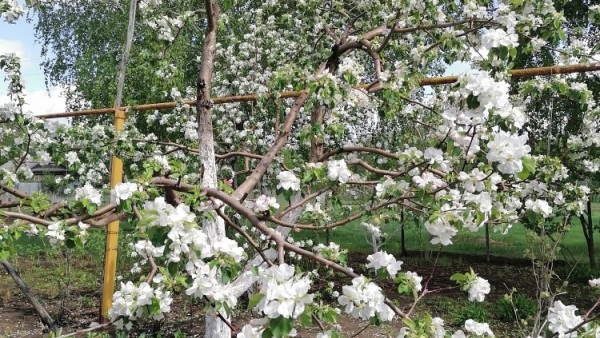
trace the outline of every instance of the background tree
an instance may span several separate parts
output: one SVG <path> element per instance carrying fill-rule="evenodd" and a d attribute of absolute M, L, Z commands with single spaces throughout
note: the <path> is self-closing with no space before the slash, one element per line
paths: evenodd
<path fill-rule="evenodd" d="M 600 82 L 597 73 L 583 73 L 562 78 L 550 77 L 543 79 L 515 81 L 512 85 L 513 93 L 522 90 L 524 86 L 530 88 L 525 98 L 529 121 L 525 127 L 529 136 L 529 143 L 534 154 L 542 154 L 560 157 L 571 172 L 571 179 L 591 188 L 591 196 L 585 207 L 585 212 L 579 218 L 587 244 L 590 268 L 596 267 L 594 233 L 599 227 L 593 224 L 591 200 L 597 193 L 597 168 L 591 164 L 598 155 L 597 147 L 592 147 L 584 158 L 570 142 L 579 138 L 590 117 L 589 97 L 597 97 L 600 93 Z M 573 63 L 573 56 L 582 56 L 592 62 L 596 62 L 600 59 L 597 53 L 598 49 L 599 33 L 592 7 L 594 2 L 577 0 L 555 3 L 556 7 L 564 12 L 563 33 L 545 36 L 552 43 L 544 46 L 544 42 L 527 35 L 520 36 L 520 45 L 532 40 L 532 48 L 520 49 L 513 63 L 516 68 L 538 67 Z M 581 93 L 577 89 L 584 89 Z M 566 43 L 569 47 L 563 48 Z"/>

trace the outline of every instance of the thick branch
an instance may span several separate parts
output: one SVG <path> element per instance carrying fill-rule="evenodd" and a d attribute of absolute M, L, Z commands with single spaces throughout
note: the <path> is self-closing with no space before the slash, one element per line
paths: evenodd
<path fill-rule="evenodd" d="M 23 199 L 27 199 L 31 197 L 24 192 L 15 188 L 2 184 L 0 184 L 0 190 L 3 190 L 10 194 L 14 196 Z"/>
<path fill-rule="evenodd" d="M 363 152 L 372 153 L 384 156 L 390 158 L 399 159 L 398 155 L 391 153 L 381 149 L 375 148 L 366 147 L 358 146 L 344 146 L 346 147 L 339 148 L 326 153 L 318 159 L 318 162 L 322 162 L 331 157 L 337 154 L 351 152 Z"/>
<path fill-rule="evenodd" d="M 237 199 L 241 199 L 251 191 L 266 172 L 278 152 L 287 142 L 294 121 L 298 113 L 308 99 L 309 92 L 305 89 L 301 93 L 292 106 L 285 120 L 281 129 L 281 132 L 273 145 L 263 157 L 253 172 L 234 192 L 232 196 Z"/>

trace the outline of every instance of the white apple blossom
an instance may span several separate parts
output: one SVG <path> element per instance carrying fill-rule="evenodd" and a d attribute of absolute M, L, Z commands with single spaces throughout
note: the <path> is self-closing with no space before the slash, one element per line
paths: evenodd
<path fill-rule="evenodd" d="M 90 225 L 86 223 L 82 222 L 78 222 L 77 226 L 78 226 L 79 233 L 77 235 L 81 240 L 84 245 L 86 241 L 88 234 L 87 229 L 89 229 Z"/>
<path fill-rule="evenodd" d="M 477 167 L 471 171 L 470 175 L 461 171 L 458 176 L 458 180 L 462 181 L 464 185 L 464 189 L 469 192 L 473 193 L 477 191 L 482 191 L 485 187 L 484 181 L 487 176 L 484 172 L 481 172 Z"/>
<path fill-rule="evenodd" d="M 63 227 L 63 223 L 61 222 L 54 222 L 48 226 L 48 230 L 45 235 L 45 236 L 49 237 L 49 241 L 52 246 L 56 246 L 56 244 L 65 240 L 65 231 Z"/>
<path fill-rule="evenodd" d="M 102 197 L 100 193 L 88 182 L 86 182 L 86 183 L 83 187 L 77 188 L 76 187 L 75 194 L 75 199 L 79 200 L 84 199 L 86 199 L 90 201 L 90 202 L 99 206 L 102 204 Z"/>
<path fill-rule="evenodd" d="M 489 294 L 491 290 L 490 284 L 487 280 L 477 276 L 474 280 L 469 283 L 469 301 L 474 301 L 483 302 L 485 298 L 485 295 Z"/>
<path fill-rule="evenodd" d="M 430 240 L 432 244 L 441 244 L 445 246 L 452 244 L 452 238 L 459 232 L 447 219 L 443 212 L 442 215 L 433 221 L 431 223 L 429 220 L 424 223 L 426 230 L 434 237 Z"/>
<path fill-rule="evenodd" d="M 543 216 L 545 218 L 549 217 L 552 213 L 553 212 L 552 208 L 548 203 L 547 201 L 540 199 L 538 199 L 534 201 L 528 198 L 525 202 L 525 208 Z"/>
<path fill-rule="evenodd" d="M 46 165 L 50 163 L 52 159 L 51 158 L 49 153 L 43 150 L 41 150 L 37 152 L 37 156 L 39 159 L 39 163 L 42 165 Z"/>
<path fill-rule="evenodd" d="M 493 141 L 489 142 L 488 145 L 489 151 L 486 157 L 490 162 L 498 162 L 498 170 L 506 174 L 517 174 L 523 170 L 522 158 L 530 153 L 531 149 L 529 145 L 527 145 L 527 135 L 525 134 L 518 136 L 501 130 L 493 135 Z"/>
<path fill-rule="evenodd" d="M 10 24 L 14 24 L 19 17 L 25 13 L 25 8 L 19 4 L 16 0 L 2 0 L 0 3 L 0 9 L 2 9 L 2 12 L 0 12 L 0 15 L 4 21 Z"/>
<path fill-rule="evenodd" d="M 126 283 L 121 283 L 121 289 L 113 294 L 113 301 L 112 306 L 108 312 L 108 318 L 115 319 L 121 316 L 127 317 L 128 321 L 133 321 L 146 315 L 148 310 L 147 306 L 152 304 L 154 299 L 158 302 L 159 306 L 156 312 L 149 314 L 153 320 L 159 320 L 164 318 L 164 313 L 170 312 L 170 305 L 173 299 L 169 290 L 165 292 L 159 287 L 155 289 L 150 286 L 147 282 L 143 282 L 137 287 L 130 281 Z"/>
<path fill-rule="evenodd" d="M 425 160 L 428 160 L 430 164 L 438 163 L 442 163 L 444 159 L 442 150 L 436 148 L 430 147 L 425 150 L 424 155 Z"/>
<path fill-rule="evenodd" d="M 287 190 L 291 190 L 296 191 L 300 190 L 300 180 L 296 177 L 294 173 L 290 171 L 282 171 L 276 176 L 279 181 L 277 188 L 281 188 Z"/>
<path fill-rule="evenodd" d="M 383 251 L 380 252 L 377 252 L 371 255 L 367 256 L 368 263 L 366 268 L 372 268 L 376 270 L 376 271 L 384 267 L 392 278 L 396 275 L 399 270 L 400 272 L 403 261 L 396 261 L 394 256 Z"/>
<path fill-rule="evenodd" d="M 153 160 L 159 164 L 162 168 L 162 173 L 165 173 L 171 170 L 171 169 L 170 165 L 166 156 L 162 156 L 156 155 L 153 158 Z"/>
<path fill-rule="evenodd" d="M 253 210 L 256 212 L 260 212 L 269 211 L 271 207 L 278 210 L 279 206 L 275 197 L 271 197 L 264 195 L 260 195 L 256 200 L 253 205 Z"/>
<path fill-rule="evenodd" d="M 163 255 L 165 247 L 164 245 L 159 247 L 155 247 L 150 240 L 141 240 L 137 242 L 136 242 L 134 246 L 135 250 L 138 254 L 139 255 L 145 259 L 148 259 L 148 253 L 153 257 L 160 257 Z"/>
<path fill-rule="evenodd" d="M 596 288 L 596 287 L 600 286 L 600 278 L 595 278 L 597 279 L 593 279 L 589 280 L 589 285 L 592 287 Z"/>
<path fill-rule="evenodd" d="M 345 252 L 345 250 L 342 250 L 339 245 L 333 242 L 330 242 L 329 245 L 325 246 L 324 244 L 320 243 L 314 247 L 314 251 L 317 252 L 324 257 L 328 259 L 333 261 L 338 262 L 342 256 Z"/>
<path fill-rule="evenodd" d="M 15 183 L 19 183 L 19 180 L 16 174 L 4 168 L 1 168 L 0 174 L 2 174 L 0 181 L 0 183 L 5 184 L 6 184 L 10 186 L 13 185 L 8 183 L 10 182 Z"/>
<path fill-rule="evenodd" d="M 362 222 L 361 221 L 361 225 L 365 227 L 368 231 L 370 233 L 377 238 L 379 238 L 383 237 L 383 234 L 380 228 L 370 223 Z"/>
<path fill-rule="evenodd" d="M 431 326 L 427 334 L 429 334 L 428 337 L 439 338 L 444 338 L 446 334 L 446 330 L 444 327 L 444 321 L 439 317 L 431 318 Z M 411 333 L 415 334 L 410 328 L 405 326 L 401 328 L 397 337 L 398 338 L 413 337 Z"/>
<path fill-rule="evenodd" d="M 237 335 L 237 338 L 262 338 L 262 334 L 265 328 L 252 326 L 251 324 L 246 324 L 240 331 Z"/>
<path fill-rule="evenodd" d="M 560 300 L 556 300 L 549 309 L 548 316 L 548 329 L 554 333 L 558 333 L 560 338 L 572 338 L 577 337 L 577 332 L 566 333 L 584 321 L 581 316 L 574 314 L 579 309 L 574 305 L 564 305 Z"/>
<path fill-rule="evenodd" d="M 482 46 L 487 49 L 496 48 L 502 46 L 510 47 L 514 47 L 518 46 L 518 36 L 515 32 L 508 33 L 504 30 L 500 28 L 495 29 L 490 29 L 486 30 L 481 39 Z"/>
<path fill-rule="evenodd" d="M 80 163 L 80 160 L 76 152 L 72 151 L 71 151 L 67 153 L 65 158 L 69 165 L 72 165 L 76 163 Z"/>
<path fill-rule="evenodd" d="M 445 337 L 446 331 L 444 327 L 444 320 L 439 317 L 433 317 L 431 323 L 431 329 L 434 338 L 441 338 Z"/>
<path fill-rule="evenodd" d="M 381 288 L 372 282 L 368 282 L 364 276 L 360 276 L 352 279 L 352 286 L 343 286 L 342 289 L 343 294 L 338 299 L 339 304 L 345 307 L 345 312 L 356 318 L 367 320 L 376 315 L 379 315 L 382 321 L 391 321 L 395 314 L 392 309 L 384 303 L 385 298 L 381 292 Z"/>
<path fill-rule="evenodd" d="M 24 231 L 29 235 L 27 236 L 34 236 L 38 235 L 39 231 L 38 227 L 35 224 L 31 223 L 29 224 L 29 228 Z"/>
<path fill-rule="evenodd" d="M 317 338 L 329 338 L 333 337 L 333 331 L 331 330 L 327 330 L 324 332 L 319 332 L 316 337 Z"/>
<path fill-rule="evenodd" d="M 418 188 L 423 189 L 430 188 L 433 190 L 448 185 L 444 181 L 439 178 L 434 174 L 427 171 L 419 175 L 412 176 L 412 180 Z"/>
<path fill-rule="evenodd" d="M 136 183 L 130 182 L 120 182 L 115 186 L 114 191 L 116 204 L 119 205 L 121 201 L 122 201 L 126 200 L 132 197 L 135 192 L 140 191 L 141 191 L 141 189 Z"/>
<path fill-rule="evenodd" d="M 407 279 L 409 282 L 411 286 L 414 291 L 419 292 L 422 290 L 422 281 L 423 277 L 419 276 L 416 272 L 407 271 L 406 274 Z"/>
<path fill-rule="evenodd" d="M 338 181 L 341 183 L 345 183 L 349 180 L 352 175 L 351 171 L 347 167 L 346 161 L 342 159 L 340 160 L 331 160 L 327 162 L 328 176 L 330 180 L 334 181 Z"/>
<path fill-rule="evenodd" d="M 275 318 L 282 316 L 285 318 L 298 318 L 304 311 L 306 305 L 312 303 L 313 295 L 308 293 L 311 283 L 307 276 L 295 276 L 295 268 L 284 263 L 277 266 L 272 266 L 261 273 L 260 292 L 263 296 L 256 307 L 269 318 Z"/>
<path fill-rule="evenodd" d="M 467 319 L 465 322 L 465 330 L 478 336 L 486 336 L 493 337 L 495 336 L 487 323 L 480 323 L 475 321 L 471 319 Z"/>

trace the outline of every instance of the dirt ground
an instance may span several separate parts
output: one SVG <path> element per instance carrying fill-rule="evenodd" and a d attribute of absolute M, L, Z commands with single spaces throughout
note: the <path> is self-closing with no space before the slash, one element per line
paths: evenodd
<path fill-rule="evenodd" d="M 448 288 L 456 285 L 450 279 L 451 275 L 457 272 L 467 272 L 471 268 L 490 282 L 492 289 L 486 300 L 492 302 L 500 298 L 514 288 L 519 292 L 534 297 L 535 283 L 531 271 L 531 263 L 524 261 L 500 259 L 488 264 L 480 257 L 454 257 L 442 254 L 428 289 L 432 290 Z M 58 318 L 64 334 L 89 327 L 90 323 L 98 321 L 100 290 L 99 286 L 92 288 L 74 288 L 65 305 L 61 307 L 61 298 L 58 290 L 47 289 L 40 291 L 34 287 L 36 280 L 30 277 L 24 281 L 31 287 L 32 291 L 53 318 Z M 42 325 L 32 308 L 5 271 L 0 271 L 0 337 L 44 337 Z M 164 337 L 170 337 L 178 330 L 185 333 L 187 337 L 203 337 L 204 324 L 201 303 L 193 304 L 183 298 L 176 298 L 172 306 L 172 313 L 159 325 L 149 323 L 136 328 L 129 337 L 134 337 L 143 332 L 159 332 Z M 457 298 L 467 300 L 467 294 L 456 289 L 426 295 L 416 308 L 415 314 L 423 313 L 426 309 L 434 316 L 439 316 L 446 320 L 448 326 L 452 326 L 448 317 L 453 305 Z M 357 337 L 395 337 L 401 325 L 400 319 L 396 318 L 393 322 L 379 327 L 369 326 L 365 329 L 368 323 L 345 316 L 341 316 L 340 323 L 344 331 L 344 336 L 351 337 L 358 333 Z M 569 284 L 568 293 L 560 297 L 564 304 L 576 304 L 581 312 L 587 310 L 595 301 L 588 286 L 581 284 Z M 424 283 L 430 273 L 433 261 L 417 257 L 404 259 L 403 271 L 414 271 L 424 277 Z M 387 297 L 397 299 L 401 308 L 409 309 L 412 299 L 404 295 L 399 297 L 394 283 L 381 284 L 385 288 Z M 491 328 L 496 331 L 497 336 L 514 336 L 514 324 L 498 323 Z M 238 314 L 232 325 L 240 329 L 253 314 L 245 311 Z M 365 255 L 352 255 L 349 259 L 356 272 L 364 263 Z M 299 337 L 314 337 L 319 330 L 315 328 L 299 330 Z M 28 261 L 22 258 L 18 267 L 22 270 L 28 268 Z M 335 277 L 347 284 L 351 282 L 341 277 Z M 327 282 L 316 283 L 316 289 Z M 244 299 L 239 300 L 245 310 Z M 109 330 L 112 336 L 114 331 Z"/>

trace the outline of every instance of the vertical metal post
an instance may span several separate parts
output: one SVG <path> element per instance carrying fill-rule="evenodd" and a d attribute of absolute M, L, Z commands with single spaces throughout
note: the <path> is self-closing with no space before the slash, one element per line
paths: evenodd
<path fill-rule="evenodd" d="M 119 227 L 119 220 L 109 223 L 106 234 L 106 240 L 102 291 L 101 314 L 101 321 L 104 323 L 108 321 L 108 311 L 112 304 L 112 299 L 115 287 L 116 271 L 117 251 Z M 118 183 L 122 182 L 123 174 L 123 162 L 113 154 L 111 168 L 110 186 L 112 190 Z M 115 131 L 119 131 L 123 129 L 126 115 L 124 110 L 117 109 L 115 112 Z"/>

